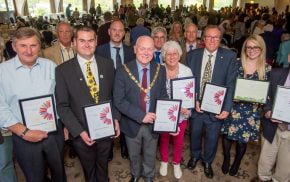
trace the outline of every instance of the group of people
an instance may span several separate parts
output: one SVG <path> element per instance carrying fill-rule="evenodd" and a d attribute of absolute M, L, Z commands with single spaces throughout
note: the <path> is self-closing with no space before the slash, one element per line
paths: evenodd
<path fill-rule="evenodd" d="M 260 127 L 262 123 L 264 137 L 258 167 L 258 175 L 261 181 L 290 181 L 290 172 L 288 166 L 290 159 L 288 154 L 290 142 L 290 125 L 270 118 L 277 85 L 290 86 L 289 69 L 272 69 L 266 62 L 266 44 L 260 35 L 251 35 L 243 43 L 240 59 L 237 59 L 236 53 L 226 48 L 221 48 L 222 32 L 217 25 L 207 25 L 204 30 L 202 40 L 197 40 L 198 26 L 193 23 L 187 23 L 184 28 L 183 39 L 170 33 L 163 27 L 154 27 L 149 35 L 138 35 L 133 47 L 124 45 L 125 27 L 122 21 L 114 20 L 107 24 L 108 41 L 98 44 L 97 35 L 92 28 L 84 26 L 78 28 L 73 32 L 73 28 L 67 22 L 60 22 L 56 28 L 58 42 L 44 50 L 40 49 L 41 40 L 38 32 L 31 28 L 20 28 L 15 32 L 12 43 L 16 56 L 0 64 L 0 127 L 4 129 L 3 133 L 4 143 L 0 145 L 0 176 L 2 181 L 17 181 L 13 165 L 13 151 L 27 181 L 43 181 L 46 174 L 46 167 L 50 169 L 52 181 L 66 181 L 63 151 L 65 139 L 70 139 L 73 147 L 81 162 L 86 181 L 109 182 L 108 169 L 108 162 L 113 156 L 112 137 L 95 141 L 90 138 L 82 106 L 100 103 L 111 100 L 116 134 L 115 138 L 121 135 L 121 154 L 123 158 L 129 158 L 131 166 L 131 182 L 137 182 L 141 177 L 146 182 L 152 182 L 155 175 L 155 161 L 158 150 L 158 138 L 160 143 L 159 150 L 161 161 L 159 172 L 162 176 L 166 176 L 168 172 L 170 139 L 173 139 L 173 156 L 172 160 L 175 178 L 180 179 L 182 175 L 181 164 L 185 131 L 186 127 L 190 124 L 190 159 L 187 164 L 187 169 L 194 170 L 199 160 L 203 163 L 205 177 L 214 178 L 212 166 L 216 154 L 218 141 L 221 132 L 224 159 L 221 169 L 224 174 L 236 175 L 238 171 L 249 141 L 258 141 L 260 136 Z M 194 109 L 181 108 L 177 133 L 153 133 L 152 129 L 156 116 L 155 112 L 157 99 L 167 99 L 171 97 L 170 79 L 195 76 L 195 87 L 196 101 Z M 51 133 L 27 128 L 23 122 L 18 100 L 40 96 L 54 94 L 58 117 L 57 132 Z M 233 101 L 236 78 L 270 81 L 269 95 L 266 105 Z M 206 82 L 228 87 L 221 113 L 216 115 L 202 111 L 200 105 L 204 86 Z M 230 150 L 233 143 L 236 143 L 235 161 L 231 163 Z M 182 29 L 181 25 L 174 25 L 178 28 Z"/>

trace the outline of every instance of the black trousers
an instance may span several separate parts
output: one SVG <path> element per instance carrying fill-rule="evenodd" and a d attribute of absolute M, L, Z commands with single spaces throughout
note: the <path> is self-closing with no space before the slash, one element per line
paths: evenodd
<path fill-rule="evenodd" d="M 51 172 L 51 178 L 52 182 L 65 182 L 66 180 L 65 172 L 64 167 L 64 160 L 63 151 L 64 141 L 63 130 L 59 128 L 58 132 L 50 133 L 47 139 L 44 139 L 43 141 L 36 143 L 29 142 L 24 140 L 20 137 L 16 135 L 13 135 L 13 145 L 16 157 L 17 160 L 25 176 L 27 182 L 42 182 L 44 181 L 46 165 L 47 164 Z"/>
<path fill-rule="evenodd" d="M 108 160 L 109 154 L 111 147 L 112 139 L 102 139 L 97 141 L 91 146 L 86 145 L 81 138 L 82 137 L 78 137 L 74 139 L 73 138 L 72 144 L 75 150 L 78 155 L 83 168 L 86 180 L 86 182 L 107 182 L 109 181 L 108 172 Z"/>

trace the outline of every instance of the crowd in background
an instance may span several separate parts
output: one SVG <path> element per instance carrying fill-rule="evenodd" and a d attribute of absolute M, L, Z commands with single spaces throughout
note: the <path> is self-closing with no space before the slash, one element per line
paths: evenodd
<path fill-rule="evenodd" d="M 89 13 L 81 16 L 77 9 L 72 12 L 69 4 L 64 15 L 54 20 L 47 17 L 29 17 L 25 19 L 21 17 L 11 18 L 10 26 L 15 27 L 16 31 L 24 27 L 33 27 L 41 33 L 41 49 L 39 55 L 52 60 L 58 65 L 72 59 L 76 54 L 80 55 L 81 43 L 77 44 L 78 37 L 73 37 L 73 32 L 77 35 L 84 35 L 89 32 L 91 36 L 97 35 L 97 45 L 91 45 L 94 49 L 92 55 L 96 51 L 95 59 L 101 59 L 106 56 L 105 49 L 114 50 L 113 66 L 117 70 L 116 74 L 120 77 L 124 76 L 118 61 L 132 66 L 132 63 L 126 63 L 128 54 L 131 60 L 135 58 L 142 60 L 142 43 L 152 46 L 152 58 L 155 63 L 165 65 L 160 74 L 164 74 L 164 80 L 158 76 L 157 83 L 166 83 L 166 88 L 159 85 L 160 93 L 156 98 L 163 96 L 170 97 L 170 79 L 195 75 L 198 60 L 205 60 L 207 56 L 199 57 L 199 52 L 206 54 L 211 58 L 219 59 L 217 51 L 222 51 L 224 63 L 228 70 L 222 70 L 217 81 L 223 83 L 231 85 L 236 77 L 257 80 L 274 81 L 276 70 L 270 80 L 270 70 L 276 67 L 288 68 L 290 59 L 290 17 L 289 6 L 281 13 L 267 7 L 255 8 L 240 8 L 224 7 L 217 11 L 208 11 L 205 6 L 176 7 L 173 11 L 170 6 L 164 7 L 155 4 L 150 10 L 147 5 L 141 5 L 137 8 L 133 5 L 121 5 L 112 12 L 102 12 L 101 7 L 90 8 Z M 215 117 L 220 120 L 226 120 L 221 124 L 215 125 L 216 138 L 213 132 L 211 137 L 206 138 L 205 152 L 204 167 L 204 173 L 209 179 L 214 176 L 211 166 L 215 153 L 218 135 L 222 134 L 224 160 L 221 168 L 224 174 L 236 175 L 245 152 L 249 141 L 258 141 L 260 137 L 260 123 L 263 106 L 256 103 L 238 103 L 230 104 L 231 98 L 224 111 Z M 209 128 L 213 126 L 206 122 L 201 125 L 192 120 L 193 116 L 190 110 L 183 109 L 180 120 L 177 134 L 172 134 L 174 147 L 173 161 L 175 178 L 179 179 L 182 175 L 180 164 L 182 157 L 182 151 L 184 132 L 189 120 L 191 125 L 191 141 L 200 141 L 201 129 L 206 125 L 206 132 L 212 132 Z M 138 162 L 134 145 L 134 141 L 128 138 L 132 129 L 120 122 L 122 132 L 124 132 L 129 150 L 125 147 L 122 151 L 122 158 L 130 158 L 132 165 L 132 181 L 138 181 L 140 175 L 135 174 L 134 162 Z M 270 180 L 267 166 L 273 167 L 276 159 L 271 158 L 270 165 L 267 151 L 271 149 L 271 144 L 264 144 L 261 154 L 258 171 L 260 179 L 265 181 Z M 162 176 L 167 176 L 169 134 L 161 134 L 160 143 L 161 166 L 159 171 Z M 13 40 L 4 40 L 0 35 L 0 62 L 4 62 L 19 54 L 13 45 Z M 199 159 L 200 146 L 193 144 L 191 150 L 191 157 L 187 165 L 187 169 L 194 169 Z M 123 114 L 127 114 L 121 99 L 115 95 L 114 90 L 114 101 L 117 108 Z M 237 143 L 236 148 L 235 161 L 230 165 L 230 150 L 233 142 Z M 285 131 L 289 133 L 290 127 L 283 122 L 276 125 L 281 132 Z M 276 172 L 273 179 L 290 179 L 289 175 Z M 272 105 L 267 103 L 265 111 L 265 118 L 270 119 Z M 213 65 L 203 64 L 203 72 L 209 71 L 210 75 L 216 73 L 211 70 Z M 152 123 L 156 116 L 146 114 L 143 122 Z M 121 43 L 125 53 L 120 53 L 120 48 L 112 47 L 113 41 Z M 199 109 L 199 105 L 196 105 L 196 113 L 201 121 L 205 116 Z M 148 170 L 154 169 L 155 161 L 149 159 Z M 61 50 L 61 59 L 55 57 L 55 47 Z M 59 75 L 66 74 L 65 66 L 59 66 Z M 152 170 L 148 179 L 143 176 L 145 181 L 152 181 Z M 115 86 L 119 86 L 125 83 L 117 79 Z M 202 82 L 216 78 L 206 78 L 202 77 Z M 142 125 L 141 129 L 145 134 L 147 129 Z M 87 140 L 87 145 L 94 145 L 92 141 Z M 153 135 L 152 140 L 143 142 L 156 142 Z M 155 148 L 149 147 L 155 155 Z M 62 94 L 64 87 L 57 91 Z M 6 136 L 8 132 L 3 130 L 3 135 Z M 149 112 L 145 105 L 144 112 Z M 71 124 L 64 122 L 65 127 Z M 86 179 L 90 178 L 86 172 Z M 90 29 L 81 29 L 85 26 Z M 72 39 L 76 41 L 73 46 Z M 287 78 L 285 85 L 289 84 Z M 112 156 L 107 157 L 112 161 Z M 111 60 L 111 54 L 107 57 Z M 82 162 L 84 169 L 86 164 Z M 131 118 L 127 117 L 129 123 Z M 79 156 L 81 151 L 77 151 Z"/>

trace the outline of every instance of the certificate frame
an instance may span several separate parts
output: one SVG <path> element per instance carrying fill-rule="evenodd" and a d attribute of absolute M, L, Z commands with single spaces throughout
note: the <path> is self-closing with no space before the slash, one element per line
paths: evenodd
<path fill-rule="evenodd" d="M 290 87 L 287 87 L 278 85 L 276 91 L 271 114 L 271 119 L 278 120 L 283 122 L 290 123 L 290 119 L 289 115 L 290 114 L 285 114 L 289 116 L 288 117 L 287 119 L 282 116 L 281 115 L 281 111 L 277 110 L 277 107 L 282 105 L 276 102 L 278 102 L 278 96 L 280 96 L 283 94 L 278 94 L 279 90 L 281 92 L 280 88 L 281 89 L 286 89 L 289 93 L 289 98 L 286 98 L 282 96 L 283 97 L 282 100 L 288 102 L 286 103 L 289 107 L 290 105 L 290 100 L 287 99 L 290 99 Z M 279 100 L 280 102 L 280 97 Z M 286 112 L 288 111 L 283 111 Z M 284 108 L 283 106 L 282 108 Z M 289 113 L 289 111 L 287 112 Z"/>
<path fill-rule="evenodd" d="M 182 107 L 187 109 L 191 109 L 195 108 L 196 96 L 196 89 L 195 85 L 196 81 L 195 77 L 191 76 L 192 77 L 188 77 L 178 78 L 170 80 L 171 90 L 171 98 L 173 99 L 182 100 Z M 192 94 L 191 89 L 193 89 L 193 93 Z M 182 87 L 182 84 L 185 84 L 185 86 L 183 85 Z M 182 90 L 179 89 L 182 88 Z"/>
<path fill-rule="evenodd" d="M 208 82 L 206 82 L 204 86 L 200 106 L 201 111 L 214 114 L 220 114 L 222 110 L 224 104 L 224 100 L 226 96 L 227 92 L 227 87 L 212 83 Z M 214 88 L 220 88 L 216 91 L 213 91 Z M 211 90 L 208 90 L 209 89 Z M 214 95 L 211 95 L 212 94 Z M 210 98 L 207 98 L 208 97 Z"/>
<path fill-rule="evenodd" d="M 234 96 L 234 100 L 237 101 L 247 102 L 251 103 L 255 103 L 266 104 L 269 89 L 269 85 L 270 85 L 268 81 L 260 80 L 253 80 L 241 78 L 237 78 L 236 81 Z M 258 98 L 250 97 L 250 95 L 254 95 L 252 93 L 257 93 L 258 92 L 259 97 L 261 94 L 262 96 L 262 98 Z M 257 88 L 257 83 L 260 83 L 260 85 L 258 86 L 263 87 L 259 89 L 260 92 L 257 90 L 253 90 L 253 86 L 255 89 L 255 85 Z M 251 94 L 245 94 L 248 90 L 251 92 Z M 242 83 L 245 88 L 240 88 Z M 261 83 L 265 83 L 265 85 L 261 85 Z"/>
<path fill-rule="evenodd" d="M 85 119 L 86 125 L 88 129 L 88 134 L 91 139 L 95 141 L 116 136 L 115 126 L 114 119 L 112 113 L 112 102 L 110 101 L 106 101 L 96 104 L 89 104 L 82 107 L 83 112 Z M 96 136 L 96 133 L 94 136 L 93 130 L 98 130 L 99 132 L 102 128 L 102 130 L 106 129 L 108 133 L 105 133 L 105 135 L 100 135 Z M 96 119 L 97 121 L 95 124 L 91 119 Z M 96 113 L 91 113 L 90 116 L 88 112 L 92 112 L 93 111 Z M 93 122 L 95 126 L 92 126 Z M 98 128 L 97 125 L 98 125 L 100 126 Z"/>
<path fill-rule="evenodd" d="M 182 104 L 182 100 L 172 99 L 157 99 L 156 102 L 156 108 L 155 112 L 156 114 L 156 118 L 153 125 L 153 132 L 158 133 L 175 133 L 178 131 L 178 127 L 180 115 L 181 106 Z M 160 107 L 161 103 L 164 108 L 160 108 L 161 106 Z M 173 124 L 170 126 L 165 126 L 169 124 Z M 170 128 L 172 129 L 167 129 Z"/>
<path fill-rule="evenodd" d="M 49 133 L 56 132 L 57 130 L 57 117 L 55 105 L 55 102 L 53 94 L 49 94 L 47 95 L 32 97 L 23 99 L 19 99 L 19 103 L 21 115 L 22 117 L 23 123 L 28 129 L 33 130 L 38 130 L 45 131 Z M 34 120 L 48 120 L 47 122 L 37 123 L 39 122 Z"/>

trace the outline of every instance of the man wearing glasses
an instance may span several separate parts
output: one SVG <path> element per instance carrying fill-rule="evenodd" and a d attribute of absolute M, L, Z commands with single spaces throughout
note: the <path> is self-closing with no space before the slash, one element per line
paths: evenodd
<path fill-rule="evenodd" d="M 209 178 L 213 178 L 213 171 L 211 165 L 215 157 L 220 129 L 223 120 L 227 118 L 232 106 L 232 100 L 236 75 L 236 54 L 229 50 L 219 47 L 222 35 L 218 26 L 209 25 L 205 28 L 204 35 L 205 48 L 200 48 L 189 52 L 186 58 L 186 64 L 191 68 L 192 72 L 196 79 L 196 106 L 190 119 L 191 125 L 191 158 L 188 163 L 187 167 L 190 169 L 195 169 L 198 160 L 202 160 L 204 167 L 204 173 Z M 200 108 L 201 98 L 203 88 L 206 82 L 227 87 L 227 92 L 222 110 L 220 114 L 216 115 L 203 112 Z M 204 145 L 201 144 L 203 129 L 205 130 L 205 136 Z M 202 151 L 202 146 L 204 147 Z"/>
<path fill-rule="evenodd" d="M 163 27 L 155 27 L 152 32 L 151 35 L 152 39 L 153 38 L 155 50 L 154 53 L 154 62 L 158 64 L 163 64 L 163 62 L 161 54 L 161 49 L 166 41 L 167 39 L 167 32 L 165 28 Z"/>

